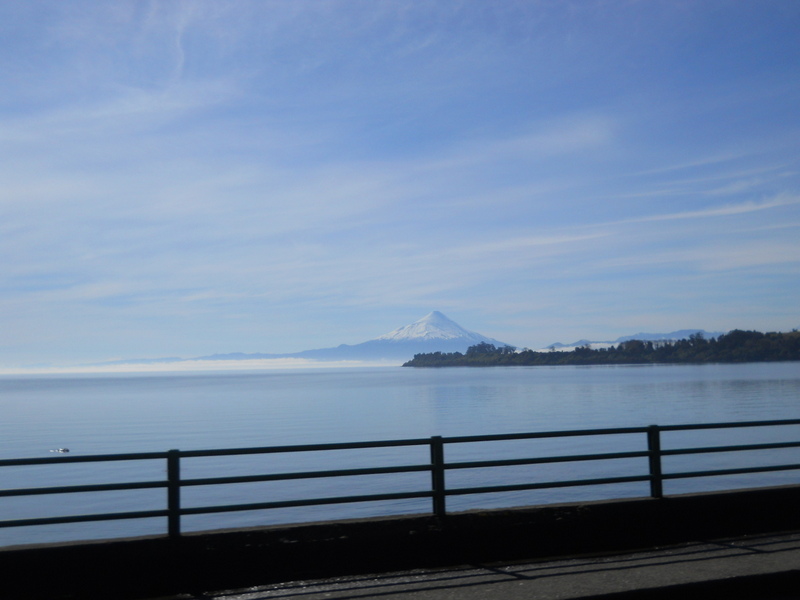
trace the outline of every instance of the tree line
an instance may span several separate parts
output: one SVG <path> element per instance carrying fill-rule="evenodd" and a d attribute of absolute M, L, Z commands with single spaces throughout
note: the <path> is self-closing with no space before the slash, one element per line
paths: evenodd
<path fill-rule="evenodd" d="M 763 333 L 755 331 L 734 330 L 715 338 L 706 338 L 700 333 L 691 335 L 688 339 L 669 341 L 653 341 L 629 340 L 608 348 L 591 349 L 588 344 L 569 351 L 535 351 L 528 349 L 518 350 L 511 346 L 497 346 L 485 342 L 469 347 L 465 353 L 457 352 L 448 353 L 438 352 L 419 354 L 402 366 L 414 367 L 575 365 L 682 363 L 732 363 L 786 361 L 800 361 L 800 331 Z"/>

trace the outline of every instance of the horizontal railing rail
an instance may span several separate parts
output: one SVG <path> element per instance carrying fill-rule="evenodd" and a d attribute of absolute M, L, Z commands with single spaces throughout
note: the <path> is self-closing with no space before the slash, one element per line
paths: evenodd
<path fill-rule="evenodd" d="M 126 461 L 130 461 L 166 459 L 169 454 L 166 452 L 148 452 L 144 453 L 112 454 L 99 455 L 71 456 L 60 455 L 55 457 L 39 458 L 24 458 L 4 459 L 0 460 L 0 466 L 23 466 L 74 463 Z"/>
<path fill-rule="evenodd" d="M 0 460 L 0 477 L 3 467 L 21 467 L 119 461 L 166 460 L 166 479 L 120 482 L 0 489 L 0 498 L 153 489 L 166 489 L 166 506 L 162 509 L 0 520 L 0 528 L 146 518 L 167 518 L 167 535 L 174 537 L 181 536 L 181 517 L 191 515 L 414 499 L 430 499 L 432 513 L 438 517 L 446 517 L 446 501 L 448 497 L 475 494 L 493 494 L 535 490 L 630 483 L 649 483 L 649 495 L 654 498 L 663 498 L 663 482 L 671 480 L 800 470 L 800 462 L 769 465 L 740 466 L 692 471 L 663 472 L 663 458 L 667 457 L 800 448 L 800 440 L 661 449 L 661 434 L 665 432 L 709 431 L 719 429 L 800 426 L 800 419 L 575 430 L 470 436 L 464 436 L 322 444 L 139 453 L 6 459 Z M 328 496 L 196 506 L 183 506 L 181 490 L 191 487 L 401 474 L 404 473 L 427 473 L 431 483 L 423 488 L 393 492 Z M 419 463 L 339 469 L 327 469 L 189 478 L 181 476 L 181 465 L 186 459 L 290 453 L 328 453 L 340 451 L 411 447 L 428 446 L 429 459 Z M 602 452 L 455 461 L 445 461 L 445 447 L 496 442 L 603 436 L 641 436 L 644 441 L 639 449 Z M 446 473 L 464 470 L 621 460 L 646 459 L 646 468 L 636 474 L 456 487 L 446 485 Z"/>

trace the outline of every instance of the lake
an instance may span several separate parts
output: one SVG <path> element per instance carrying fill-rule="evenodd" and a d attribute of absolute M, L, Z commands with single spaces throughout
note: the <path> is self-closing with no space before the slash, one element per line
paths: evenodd
<path fill-rule="evenodd" d="M 615 427 L 800 418 L 800 362 L 726 365 L 655 365 L 416 369 L 392 367 L 188 374 L 0 377 L 0 459 L 55 456 L 50 451 L 66 447 L 74 455 L 326 443 Z M 430 501 L 404 501 L 186 517 L 187 530 L 428 511 Z M 0 469 L 0 488 L 104 482 L 164 477 L 164 464 L 105 463 L 48 467 L 9 467 Z M 57 500 L 58 514 L 164 508 L 164 490 L 0 499 L 3 519 L 45 516 L 45 503 Z M 102 523 L 0 529 L 0 545 L 164 532 L 163 518 Z M 325 495 L 359 486 L 351 480 L 195 488 L 184 493 L 187 503 L 258 501 L 301 494 Z M 611 490 L 578 488 L 498 495 L 460 496 L 448 500 L 449 510 L 567 501 L 579 499 L 646 495 L 645 486 L 632 484 Z M 236 462 L 211 459 L 187 467 L 189 476 L 218 476 L 235 472 L 350 467 L 356 457 L 343 453 L 322 458 L 294 455 L 280 457 L 280 464 L 253 464 L 253 458 Z M 489 474 L 461 472 L 448 473 L 448 485 L 533 477 L 530 467 Z M 394 464 L 425 459 L 426 448 L 387 449 L 370 457 L 371 464 Z M 719 478 L 720 482 L 673 482 L 664 488 L 667 493 L 751 485 L 751 479 Z M 363 483 L 372 493 L 404 485 L 426 485 L 420 473 Z M 491 449 L 453 448 L 456 458 L 472 459 L 475 452 L 501 457 L 518 450 L 498 445 Z M 762 475 L 755 485 L 796 482 L 797 472 Z M 565 451 L 554 442 L 538 442 L 523 450 L 545 455 Z M 719 431 L 695 444 L 744 442 L 741 431 L 733 441 Z M 536 471 L 535 477 L 563 479 L 568 475 L 549 465 Z M 796 451 L 771 451 L 771 460 L 800 462 Z M 594 441 L 572 442 L 568 451 L 601 451 Z M 771 440 L 777 433 L 771 428 L 746 434 L 747 440 Z M 702 468 L 729 464 L 731 457 L 715 454 Z M 800 428 L 790 428 L 786 434 L 800 440 Z"/>

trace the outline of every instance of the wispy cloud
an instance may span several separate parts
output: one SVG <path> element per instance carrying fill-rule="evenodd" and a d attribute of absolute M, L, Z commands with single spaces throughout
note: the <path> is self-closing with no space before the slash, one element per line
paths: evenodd
<path fill-rule="evenodd" d="M 705 209 L 673 213 L 658 214 L 623 220 L 617 223 L 643 223 L 676 220 L 695 219 L 703 219 L 751 213 L 769 210 L 775 208 L 800 204 L 800 197 L 787 194 L 783 194 L 769 200 L 761 201 L 750 201 L 737 204 L 726 205 Z"/>

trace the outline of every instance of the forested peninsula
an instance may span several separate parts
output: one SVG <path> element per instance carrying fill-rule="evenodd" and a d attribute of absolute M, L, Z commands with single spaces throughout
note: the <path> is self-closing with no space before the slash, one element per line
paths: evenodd
<path fill-rule="evenodd" d="M 661 342 L 630 340 L 608 348 L 593 349 L 588 345 L 569 351 L 536 351 L 525 349 L 519 351 L 511 346 L 498 347 L 488 343 L 482 343 L 469 347 L 466 352 L 416 354 L 413 359 L 402 365 L 410 367 L 489 366 L 582 365 L 637 364 L 671 363 L 678 364 L 705 363 L 732 363 L 786 361 L 800 361 L 800 332 L 796 330 L 785 333 L 778 332 L 764 333 L 753 331 L 734 330 L 715 338 L 707 339 L 700 334 L 694 334 L 687 339 Z"/>

